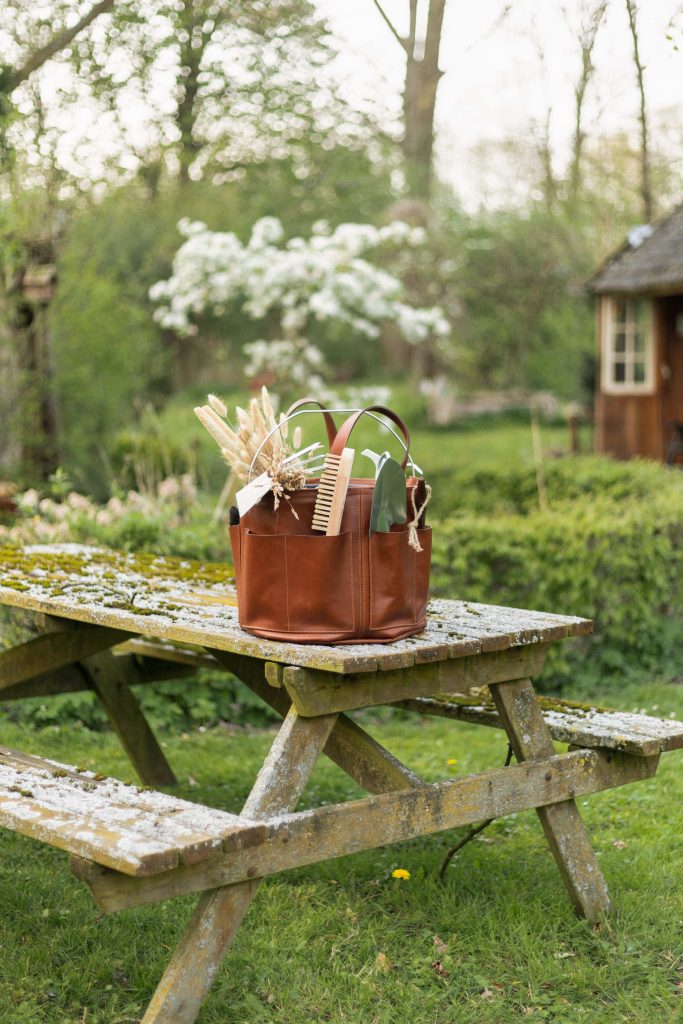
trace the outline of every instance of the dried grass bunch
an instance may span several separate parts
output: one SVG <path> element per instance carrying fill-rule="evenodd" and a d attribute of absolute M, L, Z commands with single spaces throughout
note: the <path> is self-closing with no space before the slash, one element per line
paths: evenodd
<path fill-rule="evenodd" d="M 295 427 L 292 440 L 293 448 L 288 445 L 288 425 L 283 414 L 277 419 L 266 387 L 263 386 L 260 400 L 254 398 L 250 401 L 248 411 L 236 406 L 237 428 L 233 429 L 227 422 L 227 409 L 224 403 L 214 395 L 208 395 L 208 404 L 194 408 L 195 413 L 205 428 L 218 444 L 225 460 L 238 478 L 245 483 L 266 472 L 273 482 L 276 509 L 282 496 L 286 497 L 285 492 L 304 488 L 306 481 L 305 469 L 298 458 L 285 463 L 301 446 L 301 427 Z"/>

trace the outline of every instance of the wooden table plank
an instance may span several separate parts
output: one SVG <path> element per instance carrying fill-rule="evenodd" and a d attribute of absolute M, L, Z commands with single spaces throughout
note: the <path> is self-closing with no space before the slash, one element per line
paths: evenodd
<path fill-rule="evenodd" d="M 392 703 L 411 697 L 438 694 L 466 693 L 470 688 L 521 677 L 528 674 L 535 675 L 541 671 L 547 652 L 547 644 L 483 653 L 477 656 L 414 666 L 410 673 L 400 670 L 345 677 L 330 677 L 328 673 L 291 666 L 284 669 L 283 684 L 299 713 L 307 717 Z"/>
<path fill-rule="evenodd" d="M 237 619 L 236 597 L 229 565 L 199 563 L 188 559 L 120 552 L 77 545 L 36 545 L 25 548 L 0 548 L 0 603 L 170 641 L 190 643 L 210 650 L 223 650 L 274 662 L 335 673 L 364 673 L 393 670 L 434 662 L 547 641 L 566 636 L 584 635 L 592 629 L 589 620 L 458 601 L 431 601 L 427 629 L 418 636 L 389 644 L 329 645 L 291 644 L 256 638 L 240 629 Z"/>
<path fill-rule="evenodd" d="M 233 835 L 256 828 L 261 839 L 262 828 L 247 818 L 195 804 L 159 792 L 147 791 L 70 766 L 1 748 L 0 753 L 0 825 L 131 875 L 150 874 L 169 869 L 181 863 L 195 863 L 223 846 Z"/>
<path fill-rule="evenodd" d="M 683 722 L 605 708 L 590 707 L 573 702 L 539 696 L 537 701 L 545 722 L 554 741 L 582 747 L 609 749 L 639 756 L 655 756 L 661 753 L 683 748 Z M 453 719 L 503 729 L 503 724 L 493 704 L 485 702 L 474 702 L 470 697 L 454 698 L 415 698 L 396 702 L 399 707 L 422 714 Z"/>
<path fill-rule="evenodd" d="M 59 669 L 89 656 L 93 655 L 125 640 L 128 634 L 115 629 L 99 627 L 89 627 L 57 633 L 40 635 L 14 647 L 0 651 L 0 690 L 4 690 L 34 676 Z"/>

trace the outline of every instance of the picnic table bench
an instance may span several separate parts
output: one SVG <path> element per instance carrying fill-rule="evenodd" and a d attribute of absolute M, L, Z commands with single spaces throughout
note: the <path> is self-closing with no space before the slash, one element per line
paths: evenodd
<path fill-rule="evenodd" d="M 589 620 L 458 601 L 432 601 L 427 629 L 419 636 L 387 645 L 322 646 L 285 644 L 254 638 L 239 629 L 229 566 L 63 545 L 0 549 L 0 603 L 34 611 L 39 635 L 0 653 L 0 698 L 4 701 L 91 689 L 97 694 L 145 788 L 130 786 L 96 773 L 21 752 L 0 749 L 0 825 L 68 851 L 73 872 L 84 881 L 105 913 L 198 892 L 199 903 L 145 1014 L 142 1024 L 189 1024 L 196 1019 L 201 1003 L 262 878 L 283 870 L 527 809 L 536 810 L 576 912 L 595 922 L 610 911 L 609 893 L 574 800 L 578 797 L 653 776 L 662 752 L 683 746 L 683 723 L 536 697 L 531 678 L 540 672 L 551 642 L 590 633 Z M 239 815 L 185 801 L 148 787 L 171 786 L 176 779 L 131 687 L 194 674 L 202 665 L 231 671 L 284 719 Z M 436 783 L 425 783 L 346 714 L 352 710 L 385 704 L 504 729 L 517 764 Z M 295 808 L 321 752 L 333 759 L 371 796 L 299 812 Z M 557 753 L 553 740 L 570 744 L 566 753 Z"/>

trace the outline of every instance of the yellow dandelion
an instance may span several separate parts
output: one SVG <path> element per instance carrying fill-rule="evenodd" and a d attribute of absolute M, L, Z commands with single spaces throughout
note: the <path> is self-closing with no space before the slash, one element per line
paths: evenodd
<path fill-rule="evenodd" d="M 402 880 L 407 880 L 411 878 L 411 873 L 405 869 L 399 868 L 392 870 L 391 877 Z"/>
<path fill-rule="evenodd" d="M 449 758 L 447 761 L 447 765 L 450 766 L 454 766 L 458 763 L 457 759 L 453 758 Z"/>

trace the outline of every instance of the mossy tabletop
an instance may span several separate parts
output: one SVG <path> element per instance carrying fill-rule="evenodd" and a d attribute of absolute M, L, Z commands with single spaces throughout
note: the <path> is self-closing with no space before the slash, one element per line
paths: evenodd
<path fill-rule="evenodd" d="M 362 672 L 408 667 L 419 662 L 437 661 L 545 642 L 590 633 L 593 625 L 587 619 L 459 601 L 437 600 L 430 602 L 428 628 L 418 636 L 388 644 L 365 644 L 344 646 L 280 643 L 251 636 L 239 627 L 232 567 L 227 564 L 202 562 L 146 553 L 131 553 L 71 544 L 0 548 L 0 603 L 158 638 L 199 645 L 210 650 L 228 651 L 284 664 L 341 673 Z"/>

